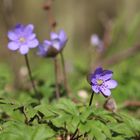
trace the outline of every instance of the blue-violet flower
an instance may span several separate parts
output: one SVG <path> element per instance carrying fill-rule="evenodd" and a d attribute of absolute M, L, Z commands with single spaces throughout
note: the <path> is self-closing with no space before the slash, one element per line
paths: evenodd
<path fill-rule="evenodd" d="M 39 42 L 36 37 L 36 34 L 32 31 L 34 30 L 34 26 L 31 24 L 25 25 L 27 26 L 20 24 L 19 24 L 15 26 L 12 30 L 8 32 L 8 37 L 10 41 L 8 44 L 8 48 L 13 51 L 19 50 L 19 52 L 23 55 L 27 54 L 30 48 L 34 48 L 38 46 Z"/>
<path fill-rule="evenodd" d="M 111 89 L 112 89 L 116 87 L 117 86 L 117 82 L 116 81 L 112 79 L 113 72 L 109 70 L 104 70 L 101 68 L 97 68 L 93 74 L 91 74 L 89 78 L 91 86 L 92 86 L 92 90 L 96 93 L 101 93 L 106 97 L 110 96 L 111 94 L 110 88 Z"/>
<path fill-rule="evenodd" d="M 58 53 L 62 51 L 62 50 L 66 44 L 67 40 L 67 36 L 65 32 L 63 31 L 65 30 L 60 30 L 59 33 L 53 32 L 50 33 L 50 40 L 44 40 L 44 41 L 43 43 L 39 45 L 38 49 L 38 53 L 40 56 L 47 57 L 55 57 Z"/>
<path fill-rule="evenodd" d="M 97 34 L 93 34 L 91 37 L 91 41 L 90 39 L 91 45 L 95 46 L 98 50 L 98 51 L 102 51 L 104 48 L 104 44 L 102 40 L 101 40 Z"/>

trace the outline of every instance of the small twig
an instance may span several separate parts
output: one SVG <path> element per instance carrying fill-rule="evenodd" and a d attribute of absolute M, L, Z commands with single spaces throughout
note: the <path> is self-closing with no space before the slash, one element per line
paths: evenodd
<path fill-rule="evenodd" d="M 124 104 L 125 107 L 140 107 L 140 101 L 126 101 Z"/>
<path fill-rule="evenodd" d="M 108 65 L 106 66 L 110 65 L 108 66 L 116 64 L 128 58 L 129 57 L 131 57 L 135 55 L 140 52 L 140 45 L 136 45 L 136 46 L 126 49 L 116 54 L 115 54 L 109 58 L 105 60 L 104 59 L 101 63 L 101 66 L 103 64 L 104 65 Z"/>
<path fill-rule="evenodd" d="M 52 8 L 52 0 L 47 0 L 47 2 L 45 3 L 43 8 L 45 8 L 43 9 L 47 11 L 48 21 L 51 31 L 54 31 L 57 24 L 53 15 Z"/>

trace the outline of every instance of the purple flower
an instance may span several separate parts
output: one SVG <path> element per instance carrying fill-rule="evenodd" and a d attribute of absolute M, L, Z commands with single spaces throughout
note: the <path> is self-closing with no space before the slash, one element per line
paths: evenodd
<path fill-rule="evenodd" d="M 38 53 L 40 56 L 47 57 L 55 57 L 58 53 L 62 51 L 62 50 L 66 44 L 67 40 L 67 36 L 65 32 L 63 31 L 65 30 L 60 30 L 59 33 L 51 32 L 50 35 L 50 40 L 46 40 L 41 44 L 39 45 L 38 49 Z"/>
<path fill-rule="evenodd" d="M 94 34 L 91 36 L 91 40 L 90 40 L 92 45 L 96 47 L 99 51 L 102 51 L 104 47 L 104 43 L 103 42 L 99 37 L 98 35 Z"/>
<path fill-rule="evenodd" d="M 92 90 L 96 93 L 101 93 L 106 97 L 110 96 L 111 94 L 110 88 L 111 89 L 112 89 L 116 87 L 117 86 L 117 82 L 116 81 L 112 79 L 113 72 L 109 70 L 104 70 L 101 68 L 97 68 L 93 74 L 91 74 L 89 79 L 90 81 L 91 87 L 92 85 Z"/>
<path fill-rule="evenodd" d="M 33 33 L 34 27 L 32 24 L 27 25 L 27 26 L 20 24 L 19 24 L 15 26 L 12 30 L 8 32 L 8 37 L 10 41 L 8 44 L 8 48 L 13 51 L 19 50 L 19 52 L 23 55 L 27 54 L 30 48 L 34 48 L 38 46 L 39 43 L 37 39 L 36 40 L 36 35 L 37 34 Z"/>

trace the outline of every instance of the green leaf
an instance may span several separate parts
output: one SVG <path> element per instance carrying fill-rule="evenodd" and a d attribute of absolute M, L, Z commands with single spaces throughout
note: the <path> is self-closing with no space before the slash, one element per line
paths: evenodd
<path fill-rule="evenodd" d="M 91 107 L 85 107 L 84 109 L 79 116 L 81 121 L 84 122 L 86 122 L 88 118 L 93 112 Z"/>
<path fill-rule="evenodd" d="M 123 136 L 130 138 L 128 137 L 133 137 L 134 135 L 134 134 L 130 128 L 124 123 L 122 123 L 118 124 L 110 125 L 110 129 L 115 132 L 119 134 L 125 135 Z"/>
<path fill-rule="evenodd" d="M 57 105 L 56 104 L 56 108 L 64 111 L 67 113 L 75 115 L 76 113 L 78 116 L 79 112 L 75 104 L 71 101 L 67 99 L 61 99 Z"/>

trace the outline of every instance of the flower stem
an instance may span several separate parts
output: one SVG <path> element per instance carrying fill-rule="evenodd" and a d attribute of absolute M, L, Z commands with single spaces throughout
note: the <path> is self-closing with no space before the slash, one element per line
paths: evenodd
<path fill-rule="evenodd" d="M 70 92 L 69 91 L 67 79 L 66 70 L 65 62 L 63 53 L 62 52 L 60 53 L 62 66 L 63 71 L 64 83 L 65 88 L 68 96 L 70 95 Z"/>
<path fill-rule="evenodd" d="M 25 57 L 25 61 L 27 66 L 29 77 L 32 85 L 33 91 L 34 89 L 34 94 L 37 95 L 38 95 L 37 88 L 36 90 L 35 84 L 33 80 L 31 69 L 29 64 L 28 55 L 26 53 Z"/>
<path fill-rule="evenodd" d="M 94 97 L 94 92 L 92 92 L 89 104 L 90 107 L 92 105 L 93 95 Z"/>
<path fill-rule="evenodd" d="M 59 89 L 58 76 L 58 69 L 57 58 L 55 56 L 54 61 L 54 69 L 55 75 L 55 79 L 56 93 L 56 98 L 59 99 L 60 97 Z"/>

